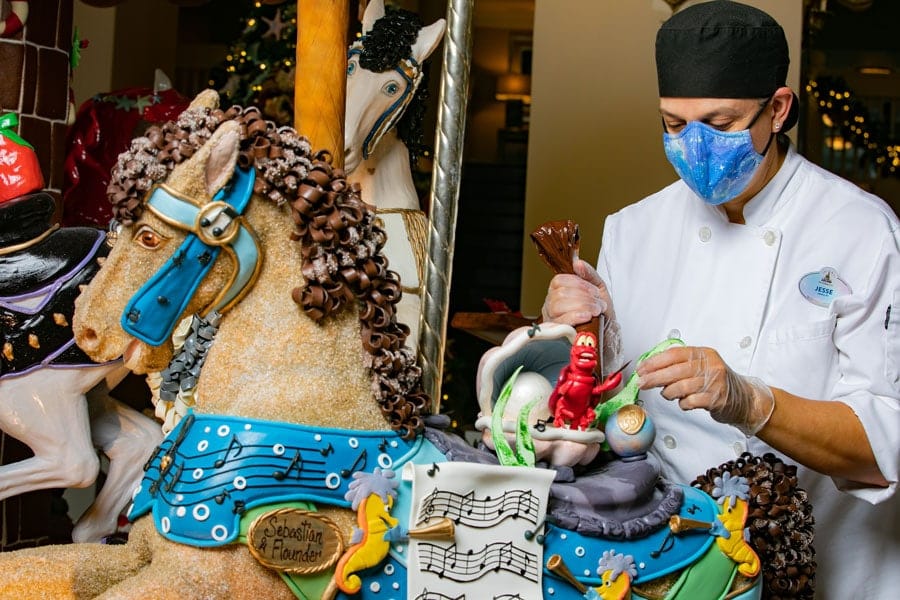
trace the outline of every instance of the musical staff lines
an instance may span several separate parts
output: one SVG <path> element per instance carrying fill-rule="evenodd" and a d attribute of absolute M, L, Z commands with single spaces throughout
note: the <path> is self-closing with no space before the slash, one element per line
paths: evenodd
<path fill-rule="evenodd" d="M 206 428 L 190 414 L 183 427 L 161 443 L 144 466 L 144 488 L 155 504 L 167 505 L 172 510 L 210 504 L 234 504 L 234 511 L 239 514 L 245 509 L 241 498 L 252 488 L 254 494 L 290 495 L 311 499 L 333 498 L 341 505 L 353 473 L 370 469 L 373 462 L 392 464 L 399 459 L 408 460 L 409 453 L 419 444 L 383 437 L 333 435 L 327 432 L 299 435 L 289 430 L 282 432 L 263 432 L 249 426 L 237 432 L 229 424 Z M 140 500 L 143 507 L 148 500 Z"/>
<path fill-rule="evenodd" d="M 435 517 L 448 517 L 456 523 L 479 529 L 490 528 L 509 518 L 522 519 L 533 524 L 537 524 L 539 503 L 538 499 L 531 490 L 509 490 L 497 497 L 487 496 L 483 498 L 476 498 L 473 491 L 463 494 L 447 490 L 436 489 L 424 498 L 417 515 L 417 524 L 419 525 Z"/>
<path fill-rule="evenodd" d="M 418 545 L 419 559 L 419 568 L 423 571 L 433 573 L 442 579 L 447 579 L 458 582 L 469 582 L 477 580 L 492 572 L 505 571 L 523 578 L 533 583 L 539 583 L 538 560 L 536 555 L 517 547 L 511 542 L 493 542 L 478 550 L 459 551 L 455 544 L 448 547 L 443 547 L 429 543 L 422 543 Z"/>

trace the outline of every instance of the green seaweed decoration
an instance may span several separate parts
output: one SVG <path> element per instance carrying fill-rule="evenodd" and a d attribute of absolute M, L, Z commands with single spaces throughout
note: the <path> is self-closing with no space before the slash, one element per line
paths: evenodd
<path fill-rule="evenodd" d="M 501 465 L 506 466 L 526 466 L 533 467 L 535 463 L 535 451 L 527 420 L 532 409 L 540 398 L 536 398 L 522 407 L 518 416 L 516 430 L 516 449 L 512 448 L 504 435 L 502 423 L 506 405 L 511 394 L 516 379 L 523 367 L 519 366 L 507 380 L 502 388 L 492 413 L 491 434 L 497 456 Z"/>
<path fill-rule="evenodd" d="M 622 390 L 604 403 L 597 407 L 595 419 L 592 423 L 592 427 L 603 428 L 608 418 L 625 405 L 638 403 L 639 383 L 636 369 L 639 364 L 648 358 L 664 351 L 673 346 L 684 346 L 685 344 L 682 340 L 675 338 L 668 338 L 637 358 L 634 371 L 631 375 Z"/>

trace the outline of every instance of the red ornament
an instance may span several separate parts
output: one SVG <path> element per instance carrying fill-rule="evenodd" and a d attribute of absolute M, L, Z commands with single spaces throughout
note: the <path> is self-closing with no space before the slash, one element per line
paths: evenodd
<path fill-rule="evenodd" d="M 0 202 L 10 200 L 44 188 L 44 181 L 38 159 L 31 145 L 19 136 L 14 129 L 18 124 L 18 120 L 14 112 L 0 116 Z"/>

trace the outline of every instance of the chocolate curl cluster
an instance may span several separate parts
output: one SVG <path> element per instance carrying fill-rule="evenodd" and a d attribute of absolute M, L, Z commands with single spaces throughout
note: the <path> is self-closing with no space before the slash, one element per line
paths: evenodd
<path fill-rule="evenodd" d="M 238 163 L 243 168 L 256 167 L 259 176 L 255 181 L 254 192 L 280 205 L 294 200 L 298 194 L 301 181 L 308 176 L 313 160 L 309 141 L 290 127 L 276 127 L 273 122 L 265 119 L 255 106 L 244 109 L 233 107 L 228 111 L 238 111 L 237 119 L 241 127 L 241 142 Z"/>
<path fill-rule="evenodd" d="M 170 121 L 162 125 L 150 126 L 143 137 L 134 138 L 128 151 L 120 154 L 111 173 L 111 179 L 107 189 L 108 198 L 113 205 L 114 218 L 124 225 L 129 225 L 141 217 L 143 210 L 142 196 L 157 182 L 164 180 L 175 166 L 191 157 L 196 151 L 212 134 L 225 117 L 221 110 L 211 112 L 204 108 L 190 108 L 183 112 L 176 121 Z"/>
<path fill-rule="evenodd" d="M 373 391 L 382 412 L 393 428 L 409 440 L 421 430 L 429 401 L 421 386 L 421 372 L 411 351 L 403 346 L 409 329 L 395 320 L 395 306 L 402 295 L 398 276 L 390 269 L 382 250 L 387 236 L 375 223 L 375 215 L 360 198 L 358 189 L 347 184 L 342 171 L 331 167 L 327 153 L 312 154 L 308 140 L 289 127 L 279 127 L 264 119 L 257 108 L 233 106 L 227 110 L 200 108 L 187 109 L 176 121 L 149 128 L 145 136 L 133 140 L 130 150 L 120 155 L 107 191 L 117 220 L 128 226 L 141 216 L 143 195 L 157 182 L 164 180 L 174 167 L 193 155 L 223 121 L 236 119 L 242 129 L 238 162 L 243 168 L 256 167 L 254 193 L 278 204 L 291 203 L 295 229 L 291 237 L 301 243 L 302 271 L 308 287 L 292 291 L 293 299 L 317 322 L 355 302 L 359 308 L 363 342 L 373 375 Z"/>
<path fill-rule="evenodd" d="M 739 458 L 709 470 L 691 484 L 710 494 L 714 488 L 713 480 L 724 472 L 745 477 L 750 485 L 750 511 L 746 524 L 750 531 L 750 543 L 761 558 L 764 583 L 763 597 L 772 600 L 789 599 L 813 599 L 815 590 L 814 516 L 806 491 L 798 486 L 796 466 L 786 464 L 773 454 L 767 452 L 762 458 L 744 452 Z"/>
<path fill-rule="evenodd" d="M 429 401 L 419 386 L 421 372 L 412 353 L 404 345 L 410 328 L 395 321 L 396 305 L 401 296 L 401 287 L 398 275 L 389 269 L 383 250 L 387 235 L 375 222 L 375 214 L 361 199 L 358 186 L 348 184 L 342 171 L 331 166 L 326 155 L 319 155 L 301 184 L 296 199 L 291 203 L 295 225 L 293 237 L 301 242 L 303 262 L 302 270 L 307 286 L 293 290 L 293 298 L 313 320 L 318 321 L 337 313 L 349 304 L 359 306 L 363 345 L 370 357 L 370 367 L 374 372 L 373 390 L 383 414 L 393 429 L 408 440 L 424 428 L 422 416 Z"/>

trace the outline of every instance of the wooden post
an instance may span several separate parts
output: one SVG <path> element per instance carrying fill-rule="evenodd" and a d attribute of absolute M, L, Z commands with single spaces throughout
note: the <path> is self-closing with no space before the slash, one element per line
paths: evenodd
<path fill-rule="evenodd" d="M 297 34 L 294 125 L 299 133 L 309 138 L 314 151 L 325 149 L 332 154 L 334 166 L 342 167 L 344 160 L 344 114 L 345 106 L 347 42 L 346 37 L 349 8 L 349 0 L 297 0 Z"/>

